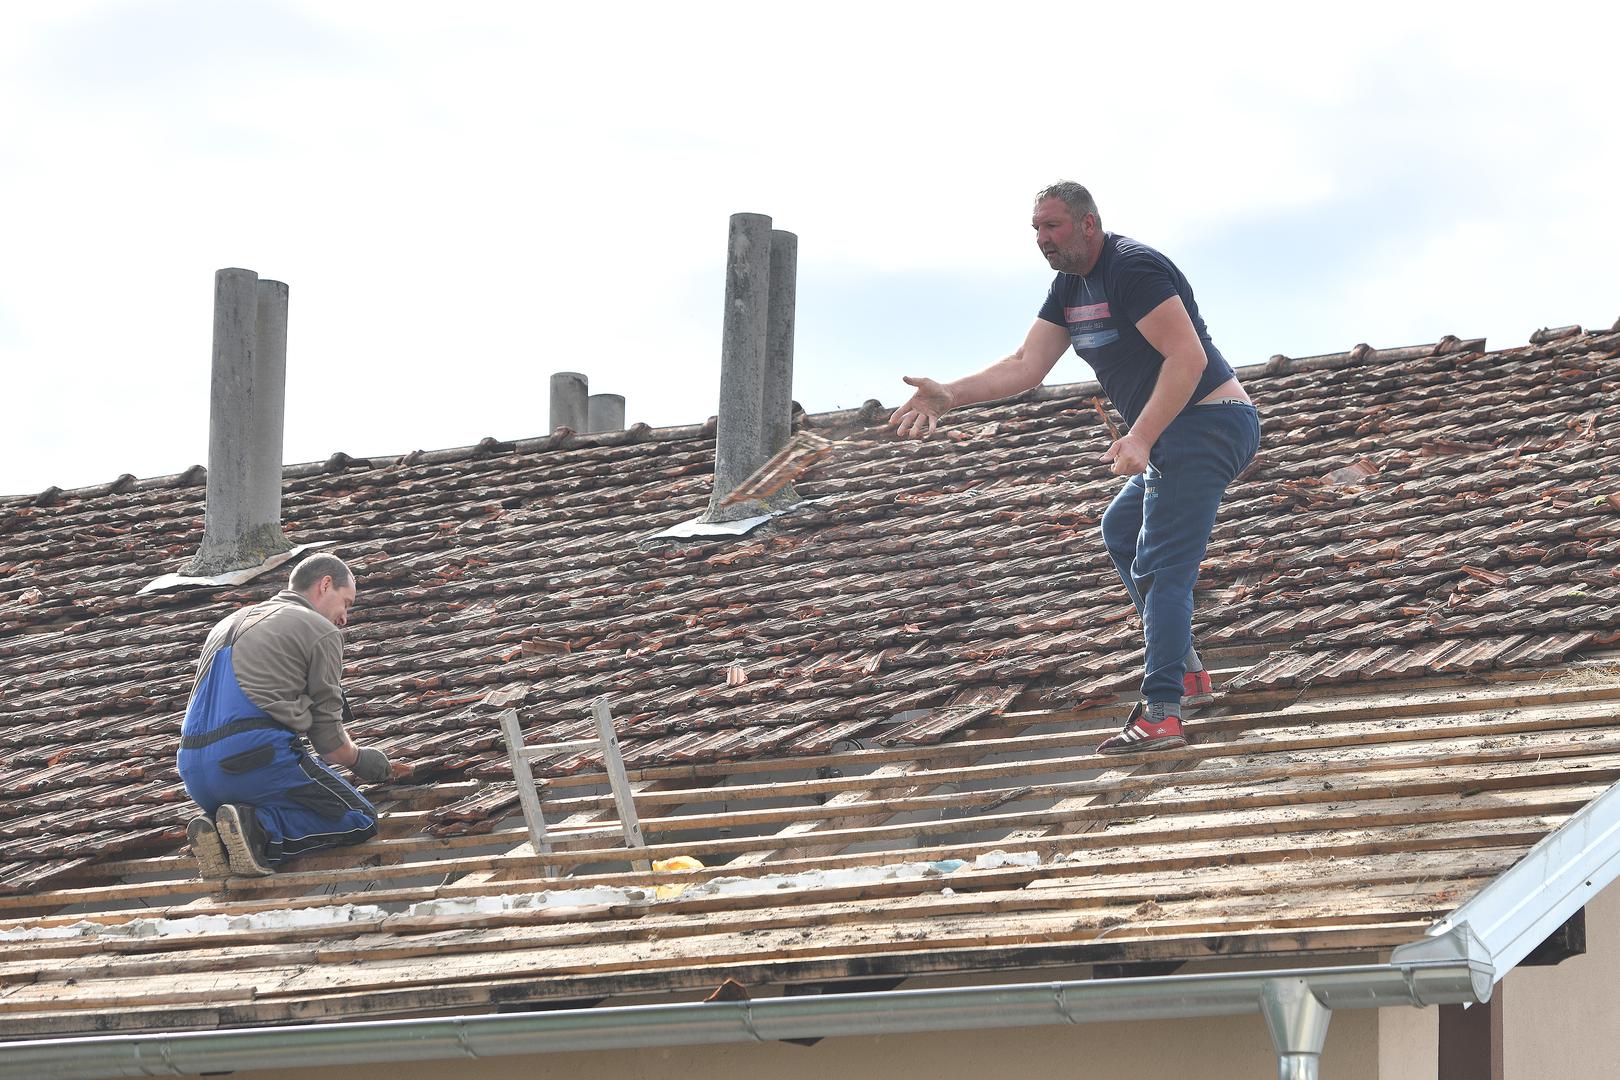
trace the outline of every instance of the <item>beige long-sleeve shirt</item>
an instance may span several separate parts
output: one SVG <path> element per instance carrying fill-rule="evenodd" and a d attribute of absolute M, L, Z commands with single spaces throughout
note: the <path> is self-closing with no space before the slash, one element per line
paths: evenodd
<path fill-rule="evenodd" d="M 308 600 L 298 593 L 286 589 L 270 599 L 227 617 L 212 629 L 205 642 L 198 668 L 199 680 L 230 637 L 232 628 L 240 622 L 232 656 L 237 681 L 249 701 L 289 729 L 306 734 L 317 753 L 325 754 L 343 747 L 349 740 L 342 723 L 342 631 L 315 610 Z"/>

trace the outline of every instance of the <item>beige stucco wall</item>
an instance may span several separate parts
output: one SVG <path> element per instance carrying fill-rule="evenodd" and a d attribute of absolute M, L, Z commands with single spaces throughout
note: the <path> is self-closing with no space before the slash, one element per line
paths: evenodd
<path fill-rule="evenodd" d="M 1390 1008 L 1377 1010 L 1378 1080 L 1437 1080 L 1438 1066 L 1438 1007 L 1420 1008 Z M 1328 1075 L 1322 1080 L 1336 1080 Z"/>
<path fill-rule="evenodd" d="M 1509 1080 L 1538 1080 L 1542 1078 L 1620 1076 L 1620 1001 L 1615 974 L 1620 958 L 1620 883 L 1612 884 L 1587 904 L 1587 952 L 1551 967 L 1520 967 L 1505 979 L 1504 1011 L 1505 1077 Z"/>

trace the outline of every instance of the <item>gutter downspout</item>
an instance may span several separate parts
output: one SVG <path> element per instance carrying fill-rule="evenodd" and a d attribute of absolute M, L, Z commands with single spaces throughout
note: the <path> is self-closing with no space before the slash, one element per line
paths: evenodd
<path fill-rule="evenodd" d="M 1362 966 L 915 990 L 744 1001 L 620 1007 L 573 1011 L 345 1023 L 170 1034 L 74 1038 L 0 1043 L 0 1078 L 23 1080 L 98 1080 L 105 1077 L 183 1076 L 240 1070 L 406 1061 L 475 1059 L 493 1056 L 955 1030 L 1263 1013 L 1277 1043 L 1280 1080 L 1317 1080 L 1320 1051 L 1331 1009 L 1480 1002 L 1490 998 L 1492 968 L 1475 938 L 1463 926 L 1446 935 L 1446 958 Z"/>

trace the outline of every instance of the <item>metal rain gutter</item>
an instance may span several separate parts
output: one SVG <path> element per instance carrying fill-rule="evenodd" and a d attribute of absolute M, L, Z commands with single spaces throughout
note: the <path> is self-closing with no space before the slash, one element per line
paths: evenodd
<path fill-rule="evenodd" d="M 1546 836 L 1520 860 L 1446 918 L 1434 924 L 1425 940 L 1400 947 L 1391 953 L 1391 962 L 1445 956 L 1445 946 L 1435 947 L 1434 942 L 1463 927 L 1481 942 L 1494 969 L 1493 981 L 1500 981 L 1527 955 L 1620 874 L 1620 784 L 1615 784 Z"/>
<path fill-rule="evenodd" d="M 1262 1013 L 1273 1033 L 1282 1080 L 1314 1080 L 1331 1010 L 1479 1002 L 1490 998 L 1492 967 L 1465 926 L 1433 942 L 1445 946 L 1440 956 L 1376 965 L 914 990 L 721 1002 L 612 1007 L 588 1010 L 397 1020 L 165 1034 L 91 1037 L 0 1043 L 0 1078 L 22 1080 L 98 1080 L 108 1077 L 170 1077 L 274 1067 L 278 1069 L 365 1063 L 468 1059 L 511 1055 L 1042 1025 Z"/>

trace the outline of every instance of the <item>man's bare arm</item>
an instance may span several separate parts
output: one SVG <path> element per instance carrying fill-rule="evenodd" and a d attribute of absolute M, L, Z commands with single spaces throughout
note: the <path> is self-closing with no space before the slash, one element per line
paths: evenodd
<path fill-rule="evenodd" d="M 925 377 L 904 377 L 904 381 L 917 388 L 911 399 L 893 413 L 890 419 L 900 437 L 926 437 L 934 431 L 941 416 L 951 408 L 1015 395 L 1040 384 L 1070 344 L 1067 328 L 1037 318 L 1021 347 L 1012 354 L 980 371 L 949 383 L 941 383 Z"/>
<path fill-rule="evenodd" d="M 1203 373 L 1207 360 L 1202 344 L 1180 297 L 1172 295 L 1141 319 L 1136 325 L 1150 345 L 1165 358 L 1148 402 L 1127 434 L 1112 444 L 1103 456 L 1103 461 L 1112 463 L 1111 471 L 1117 475 L 1136 475 L 1146 470 L 1150 451 L 1163 431 L 1188 403 Z"/>

